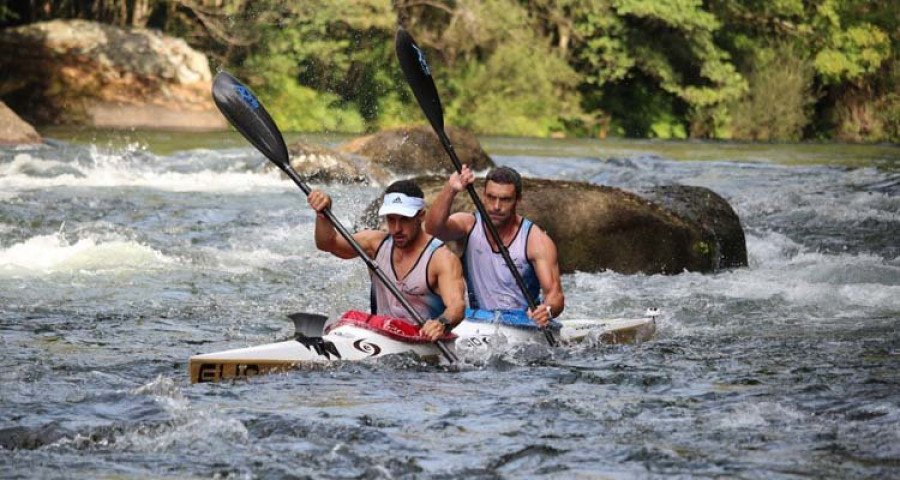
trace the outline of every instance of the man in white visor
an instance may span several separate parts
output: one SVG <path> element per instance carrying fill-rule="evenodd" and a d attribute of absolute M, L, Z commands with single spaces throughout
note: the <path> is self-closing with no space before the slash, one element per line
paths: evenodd
<path fill-rule="evenodd" d="M 425 209 L 424 195 L 420 187 L 410 180 L 393 182 L 387 189 L 379 213 L 386 221 L 387 231 L 365 230 L 355 233 L 353 237 L 389 280 L 395 284 L 408 302 L 426 322 L 420 330 L 421 334 L 434 342 L 462 321 L 465 309 L 465 287 L 460 260 L 440 240 L 425 232 L 422 226 Z M 313 190 L 308 196 L 308 203 L 318 213 L 315 234 L 316 246 L 344 260 L 358 256 L 350 243 L 340 236 L 322 212 L 333 204 L 331 198 L 321 190 Z M 415 323 L 408 312 L 372 272 L 371 313 L 403 319 Z"/>

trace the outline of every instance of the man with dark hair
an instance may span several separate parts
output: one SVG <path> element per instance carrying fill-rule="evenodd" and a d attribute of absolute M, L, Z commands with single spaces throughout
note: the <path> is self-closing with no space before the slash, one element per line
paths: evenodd
<path fill-rule="evenodd" d="M 528 303 L 478 212 L 450 214 L 452 203 L 456 195 L 474 183 L 474 175 L 465 164 L 460 172 L 452 174 L 425 217 L 426 230 L 445 242 L 459 242 L 459 251 L 463 251 L 463 266 L 467 284 L 470 308 L 478 310 L 527 310 L 527 316 L 541 327 L 546 326 L 564 310 L 564 297 L 561 285 L 556 245 L 546 233 L 531 222 L 516 213 L 517 204 L 522 194 L 522 177 L 511 167 L 498 167 L 489 172 L 483 193 L 483 201 L 486 212 L 495 226 L 530 294 L 540 305 L 533 311 L 528 308 Z"/>
<path fill-rule="evenodd" d="M 517 171 L 509 167 L 502 166 L 492 169 L 487 175 L 486 180 L 500 184 L 513 185 L 515 193 L 517 199 L 521 198 L 522 190 L 522 181 L 521 177 Z M 469 167 L 465 166 L 463 167 L 467 169 Z"/>
<path fill-rule="evenodd" d="M 423 230 L 422 221 L 425 211 L 424 195 L 420 187 L 410 180 L 403 180 L 391 184 L 386 191 L 379 215 L 385 217 L 388 231 L 364 230 L 354 234 L 354 239 L 404 296 L 407 301 L 427 323 L 419 330 L 421 334 L 434 342 L 462 321 L 465 309 L 465 291 L 460 260 L 439 240 Z M 344 259 L 354 258 L 358 255 L 349 242 L 340 236 L 322 212 L 332 204 L 331 197 L 319 190 L 313 190 L 308 196 L 308 203 L 317 213 L 315 236 L 317 248 Z M 372 314 L 401 318 L 414 323 L 408 311 L 372 273 Z"/>

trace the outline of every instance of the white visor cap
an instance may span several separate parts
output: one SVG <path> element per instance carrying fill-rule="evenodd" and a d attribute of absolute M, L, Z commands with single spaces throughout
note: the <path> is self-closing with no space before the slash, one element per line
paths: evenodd
<path fill-rule="evenodd" d="M 381 216 L 396 214 L 407 217 L 415 217 L 419 211 L 425 208 L 425 202 L 423 198 L 413 197 L 397 192 L 385 195 L 383 204 L 378 211 L 378 215 Z"/>

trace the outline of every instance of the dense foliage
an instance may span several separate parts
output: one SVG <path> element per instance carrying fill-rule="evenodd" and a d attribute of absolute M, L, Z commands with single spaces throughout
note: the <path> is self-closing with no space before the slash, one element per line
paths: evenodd
<path fill-rule="evenodd" d="M 47 0 L 0 8 L 0 22 L 10 25 L 56 18 L 86 18 L 127 26 L 148 26 L 182 37 L 209 56 L 214 67 L 226 68 L 247 81 L 262 95 L 284 129 L 362 131 L 423 120 L 402 79 L 392 52 L 395 26 L 404 25 L 425 49 L 434 71 L 449 122 L 486 134 L 543 136 L 564 135 L 771 140 L 830 139 L 860 141 L 900 141 L 900 1 L 883 0 L 351 0 L 336 2 L 329 0 L 112 0 L 102 1 Z"/>

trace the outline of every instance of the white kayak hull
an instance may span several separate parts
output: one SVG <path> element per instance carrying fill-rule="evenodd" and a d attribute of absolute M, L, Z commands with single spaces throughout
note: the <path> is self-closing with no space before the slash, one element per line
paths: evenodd
<path fill-rule="evenodd" d="M 436 344 L 405 342 L 371 330 L 351 325 L 340 325 L 321 337 L 306 337 L 263 345 L 192 356 L 189 360 L 189 374 L 192 383 L 217 381 L 232 378 L 240 378 L 290 369 L 302 364 L 325 363 L 335 361 L 355 361 L 411 351 L 426 361 L 437 362 L 443 357 Z M 587 340 L 610 344 L 642 342 L 650 339 L 655 331 L 655 319 L 659 311 L 648 311 L 648 316 L 632 319 L 574 319 L 562 321 L 562 328 L 553 330 L 554 336 L 564 344 Z M 450 350 L 482 348 L 501 342 L 505 344 L 532 343 L 547 343 L 542 330 L 469 321 L 465 321 L 453 330 L 457 337 L 454 342 L 443 342 Z"/>
<path fill-rule="evenodd" d="M 656 325 L 655 319 L 658 315 L 658 311 L 654 311 L 652 315 L 640 318 L 626 318 L 601 320 L 593 319 L 572 319 L 561 322 L 563 326 L 560 332 L 560 341 L 569 343 L 580 342 L 588 340 L 606 344 L 623 344 L 644 342 L 650 340 L 655 333 Z"/>
<path fill-rule="evenodd" d="M 572 319 L 560 321 L 562 328 L 550 330 L 559 343 L 576 343 L 591 339 L 596 342 L 609 344 L 632 343 L 650 340 L 655 332 L 655 315 L 646 317 L 630 319 Z M 546 343 L 546 336 L 542 330 L 531 328 L 518 328 L 479 322 L 465 321 L 453 330 L 458 335 L 457 346 L 479 347 L 483 343 L 490 343 L 491 339 L 501 335 L 506 342 L 511 344 L 528 342 L 537 343 Z"/>
<path fill-rule="evenodd" d="M 189 360 L 189 371 L 192 383 L 216 381 L 228 378 L 239 378 L 288 369 L 304 363 L 325 363 L 333 361 L 356 361 L 391 354 L 413 352 L 427 361 L 436 361 L 442 355 L 439 349 L 434 343 L 410 343 L 397 340 L 370 330 L 350 325 L 341 325 L 322 337 L 309 337 L 250 347 L 192 356 Z M 446 342 L 449 348 L 454 349 L 453 342 Z"/>

